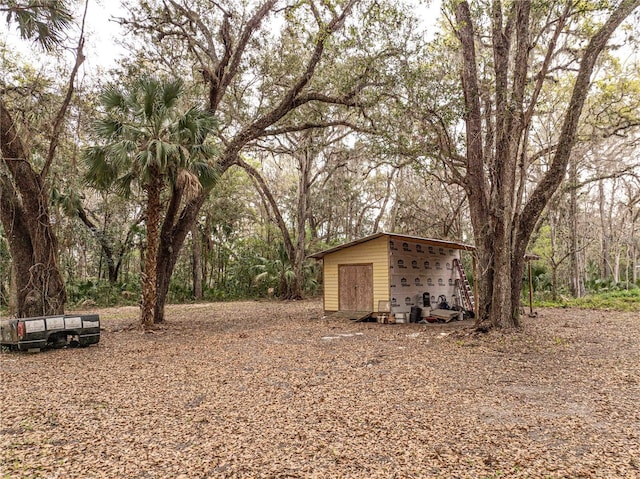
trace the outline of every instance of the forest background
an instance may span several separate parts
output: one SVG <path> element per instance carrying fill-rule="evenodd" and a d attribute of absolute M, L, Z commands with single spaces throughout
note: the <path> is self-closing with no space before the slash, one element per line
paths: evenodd
<path fill-rule="evenodd" d="M 32 9 L 28 2 L 0 2 L 9 22 L 0 50 L 3 146 L 20 144 L 17 152 L 2 151 L 2 240 L 0 244 L 0 285 L 2 301 L 11 314 L 35 315 L 73 305 L 138 304 L 143 299 L 161 322 L 165 301 L 220 300 L 273 296 L 287 300 L 317 294 L 321 287 L 320 267 L 307 255 L 381 230 L 475 243 L 469 200 L 475 180 L 459 175 L 469 150 L 467 91 L 461 86 L 463 22 L 458 2 L 443 2 L 440 20 L 425 22 L 426 11 L 414 2 L 338 1 L 189 2 L 167 1 L 124 2 L 113 21 L 122 27 L 122 56 L 110 67 L 100 67 L 85 44 L 92 36 L 82 25 L 85 3 L 47 1 L 48 10 Z M 640 192 L 637 159 L 640 87 L 637 53 L 637 12 L 618 28 L 595 62 L 591 83 L 561 184 L 552 194 L 527 243 L 529 251 L 541 256 L 532 269 L 536 299 L 563 302 L 604 292 L 630 307 L 638 303 L 638 225 Z M 548 1 L 531 3 L 526 99 L 536 99 L 518 150 L 518 180 L 510 201 L 523 204 L 552 167 L 567 108 L 589 43 L 616 10 L 635 2 Z M 515 2 L 471 2 L 483 114 L 498 116 L 496 38 L 507 38 L 519 12 Z M 160 116 L 168 136 L 147 136 L 154 126 L 144 121 Z M 143 282 L 153 268 L 156 278 L 154 291 L 144 291 Z M 149 228 L 153 191 L 157 193 L 155 230 Z M 166 167 L 154 178 L 153 163 L 138 161 L 151 156 Z M 163 107 L 142 118 L 146 99 Z M 22 226 L 29 241 L 14 241 Z M 499 184 L 491 162 L 485 173 Z M 149 256 L 150 237 L 159 243 Z M 196 122 L 192 112 L 209 114 Z M 148 145 L 164 145 L 162 155 Z M 490 150 L 500 141 L 487 139 Z M 506 75 L 515 83 L 515 68 Z"/>

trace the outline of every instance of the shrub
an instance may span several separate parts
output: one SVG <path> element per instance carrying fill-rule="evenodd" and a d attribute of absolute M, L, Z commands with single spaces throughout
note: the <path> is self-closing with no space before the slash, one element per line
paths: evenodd
<path fill-rule="evenodd" d="M 81 281 L 74 281 L 66 285 L 68 304 L 73 307 L 80 307 L 88 305 L 92 305 L 103 307 L 125 305 L 134 305 L 139 303 L 140 291 L 140 284 L 137 282 L 121 282 L 113 284 L 105 280 L 92 279 Z"/>

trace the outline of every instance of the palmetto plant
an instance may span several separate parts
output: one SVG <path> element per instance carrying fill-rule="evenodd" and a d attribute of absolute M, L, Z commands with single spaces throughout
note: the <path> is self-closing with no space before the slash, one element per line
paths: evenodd
<path fill-rule="evenodd" d="M 254 270 L 257 274 L 254 277 L 254 281 L 257 285 L 261 284 L 273 287 L 275 291 L 276 295 L 284 299 L 291 299 L 291 287 L 297 279 L 291 263 L 287 257 L 282 243 L 277 244 L 276 258 L 257 257 L 258 263 L 254 266 Z M 303 265 L 303 279 L 302 288 L 306 293 L 315 294 L 318 288 L 317 279 L 317 263 L 312 259 L 311 261 L 305 261 Z"/>
<path fill-rule="evenodd" d="M 8 23 L 15 23 L 18 27 L 21 38 L 34 40 L 47 50 L 52 50 L 54 46 L 62 42 L 65 32 L 71 25 L 73 19 L 69 2 L 61 0 L 22 1 L 9 0 L 0 0 L 0 14 L 6 17 Z"/>
<path fill-rule="evenodd" d="M 165 186 L 169 184 L 187 198 L 198 193 L 199 189 L 215 180 L 216 170 L 213 158 L 215 152 L 211 143 L 206 141 L 215 124 L 213 117 L 207 112 L 198 108 L 182 109 L 181 99 L 185 90 L 182 80 L 163 81 L 155 78 L 143 77 L 124 90 L 116 86 L 107 87 L 99 98 L 105 111 L 103 115 L 95 124 L 95 133 L 100 143 L 85 150 L 85 159 L 88 167 L 87 178 L 90 184 L 99 189 L 116 188 L 119 193 L 127 196 L 137 191 L 144 193 L 146 219 L 147 239 L 142 286 L 141 325 L 146 328 L 153 323 L 153 310 L 156 298 L 156 259 L 159 241 L 159 226 L 162 214 L 162 193 Z"/>

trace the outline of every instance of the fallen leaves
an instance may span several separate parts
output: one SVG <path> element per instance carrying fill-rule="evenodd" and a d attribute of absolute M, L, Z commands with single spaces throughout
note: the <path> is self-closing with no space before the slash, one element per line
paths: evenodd
<path fill-rule="evenodd" d="M 99 347 L 49 351 L 37 354 L 0 354 L 0 477 L 281 478 L 421 478 L 429 477 L 590 478 L 640 477 L 640 422 L 638 380 L 640 376 L 640 325 L 633 314 L 544 309 L 538 318 L 526 319 L 522 332 L 475 335 L 460 329 L 464 323 L 440 325 L 386 325 L 322 319 L 318 300 L 286 303 L 254 302 L 173 306 L 167 311 L 168 324 L 151 335 L 125 328 L 136 317 L 137 309 L 100 310 L 104 330 Z"/>

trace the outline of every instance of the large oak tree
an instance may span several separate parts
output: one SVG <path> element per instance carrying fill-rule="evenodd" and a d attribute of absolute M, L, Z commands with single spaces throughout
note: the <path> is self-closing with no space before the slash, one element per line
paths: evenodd
<path fill-rule="evenodd" d="M 84 59 L 83 50 L 84 38 L 81 34 L 75 53 L 75 61 L 58 102 L 51 111 L 43 113 L 49 117 L 45 140 L 39 143 L 26 141 L 29 136 L 37 136 L 36 127 L 28 121 L 22 121 L 13 109 L 20 101 L 12 98 L 12 94 L 20 93 L 20 88 L 1 81 L 0 104 L 0 216 L 9 245 L 13 266 L 14 289 L 16 296 L 17 316 L 24 317 L 63 313 L 66 300 L 66 290 L 58 264 L 58 248 L 50 212 L 50 171 L 57 156 L 65 125 L 65 120 L 74 92 L 76 75 Z M 65 1 L 48 0 L 40 2 L 0 2 L 0 12 L 6 14 L 9 24 L 16 24 L 23 39 L 34 40 L 46 49 L 51 50 L 63 41 L 65 31 L 70 25 L 73 18 Z"/>
<path fill-rule="evenodd" d="M 598 59 L 616 30 L 640 4 L 640 0 L 627 0 L 594 4 L 570 0 L 547 2 L 528 0 L 505 2 L 498 0 L 471 6 L 468 1 L 448 2 L 450 18 L 460 50 L 460 87 L 464 94 L 465 152 L 461 155 L 449 155 L 448 162 L 455 179 L 466 189 L 476 244 L 481 288 L 479 322 L 487 322 L 495 326 L 510 327 L 519 325 L 519 310 L 525 251 L 537 222 L 552 196 L 565 177 L 581 116 Z M 531 140 L 545 87 L 559 75 L 569 75 L 575 71 L 555 141 L 538 151 L 533 150 Z M 542 173 L 533 185 L 529 176 L 529 167 L 543 159 L 547 160 Z"/>
<path fill-rule="evenodd" d="M 172 69 L 188 58 L 203 83 L 209 109 L 220 121 L 220 142 L 223 146 L 218 159 L 218 166 L 221 174 L 238 163 L 239 155 L 246 146 L 262 138 L 323 126 L 290 114 L 315 104 L 329 105 L 337 111 L 342 108 L 355 108 L 362 104 L 364 92 L 376 85 L 375 71 L 393 56 L 394 51 L 375 39 L 386 28 L 385 36 L 391 37 L 390 27 L 401 23 L 387 4 L 368 0 L 343 0 L 332 2 L 313 0 L 271 0 L 221 3 L 212 1 L 155 0 L 141 3 L 123 22 L 149 42 L 143 43 L 153 51 L 140 52 L 143 57 L 161 63 L 163 68 Z M 164 321 L 164 307 L 171 277 L 184 242 L 211 190 L 205 187 L 199 196 L 183 205 L 179 197 L 172 197 L 160 230 L 160 243 L 157 259 L 158 285 L 154 321 Z"/>

